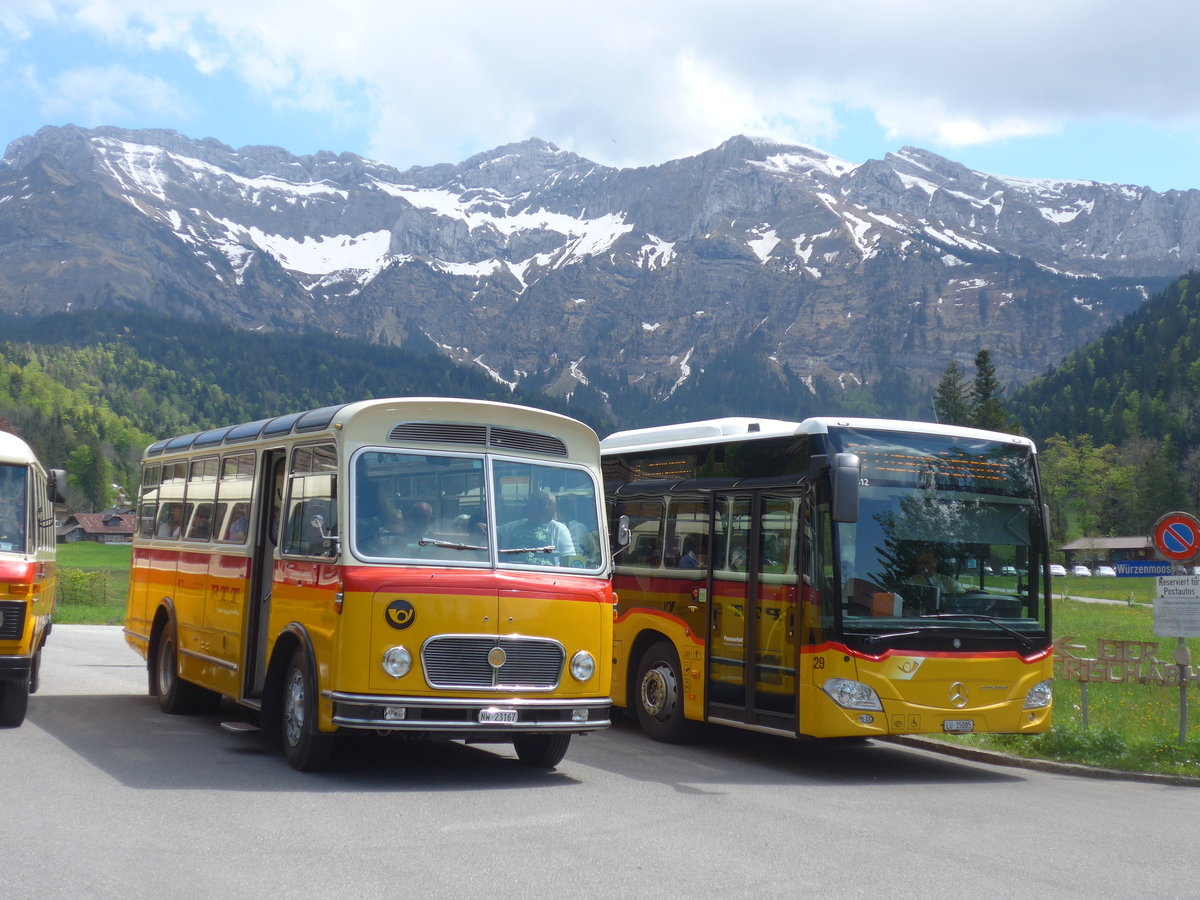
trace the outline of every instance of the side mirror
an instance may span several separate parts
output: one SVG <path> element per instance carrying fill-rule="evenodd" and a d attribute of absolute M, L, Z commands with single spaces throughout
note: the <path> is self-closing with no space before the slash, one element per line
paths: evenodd
<path fill-rule="evenodd" d="M 858 522 L 859 502 L 859 491 L 861 472 L 861 463 L 858 455 L 850 453 L 838 453 L 833 456 L 830 468 L 832 503 L 832 517 L 835 522 L 844 523 L 854 523 Z"/>
<path fill-rule="evenodd" d="M 632 540 L 632 536 L 628 515 L 621 515 L 618 520 L 617 535 L 617 541 L 620 547 L 624 548 L 628 546 Z"/>
<path fill-rule="evenodd" d="M 66 502 L 65 493 L 65 487 L 67 483 L 67 474 L 65 470 L 61 469 L 49 469 L 47 473 L 48 477 L 47 486 L 48 499 L 53 504 Z"/>

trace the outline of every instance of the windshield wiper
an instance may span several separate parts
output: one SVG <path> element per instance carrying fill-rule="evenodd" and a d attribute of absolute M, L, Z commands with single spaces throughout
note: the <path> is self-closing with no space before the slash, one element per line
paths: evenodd
<path fill-rule="evenodd" d="M 899 638 L 921 635 L 921 630 L 907 630 L 903 631 L 879 634 L 868 632 L 852 632 L 848 631 L 844 632 L 847 636 L 852 635 L 862 638 L 866 644 L 872 645 Z"/>
<path fill-rule="evenodd" d="M 433 546 L 441 548 L 460 550 L 468 550 L 487 551 L 489 547 L 425 538 L 421 538 L 418 542 L 418 546 Z"/>
<path fill-rule="evenodd" d="M 500 549 L 498 552 L 502 554 L 535 553 L 539 552 L 546 553 L 553 553 L 556 548 L 552 545 L 545 546 L 522 548 Z"/>
<path fill-rule="evenodd" d="M 1017 639 L 1023 649 L 1028 652 L 1034 648 L 1033 640 L 1029 636 L 1006 625 L 1002 622 L 992 617 L 976 613 L 954 612 L 956 613 L 936 613 L 924 614 L 920 618 L 959 619 L 964 619 L 987 622 Z"/>

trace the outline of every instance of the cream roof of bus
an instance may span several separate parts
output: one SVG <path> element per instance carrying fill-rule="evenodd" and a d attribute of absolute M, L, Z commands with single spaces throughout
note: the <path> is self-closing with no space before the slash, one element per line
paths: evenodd
<path fill-rule="evenodd" d="M 159 440 L 146 449 L 147 457 L 199 449 L 237 446 L 254 441 L 321 433 L 336 428 L 344 429 L 353 422 L 359 444 L 386 444 L 391 429 L 403 423 L 480 424 L 512 430 L 552 434 L 563 441 L 571 458 L 596 457 L 598 440 L 595 432 L 584 424 L 562 414 L 504 403 L 450 398 L 391 398 L 353 402 L 338 406 L 332 406 Z"/>
<path fill-rule="evenodd" d="M 34 455 L 29 445 L 22 439 L 11 433 L 0 431 L 0 462 L 6 462 L 27 463 L 35 460 Z"/>
<path fill-rule="evenodd" d="M 749 417 L 729 417 L 702 421 L 616 432 L 600 441 L 603 454 L 636 451 L 642 452 L 739 440 L 751 440 L 805 434 L 823 434 L 834 428 L 850 428 L 917 433 L 1000 441 L 1033 447 L 1032 441 L 1025 437 L 959 426 L 898 420 L 861 418 L 811 417 L 799 422 Z"/>

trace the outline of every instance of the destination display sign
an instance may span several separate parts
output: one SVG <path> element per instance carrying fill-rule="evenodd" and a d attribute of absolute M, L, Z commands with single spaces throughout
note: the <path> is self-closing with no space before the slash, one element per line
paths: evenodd
<path fill-rule="evenodd" d="M 1149 560 L 1116 561 L 1113 565 L 1118 577 L 1149 577 L 1168 576 L 1172 574 L 1172 566 L 1170 562 Z"/>

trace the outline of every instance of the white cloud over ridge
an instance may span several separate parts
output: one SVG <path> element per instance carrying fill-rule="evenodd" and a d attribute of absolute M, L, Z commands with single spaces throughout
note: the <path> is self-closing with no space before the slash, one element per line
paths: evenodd
<path fill-rule="evenodd" d="M 18 43 L 45 26 L 89 34 L 129 53 L 119 71 L 41 71 L 43 108 L 49 113 L 85 103 L 87 78 L 96 78 L 92 109 L 105 97 L 113 109 L 106 124 L 121 124 L 119 111 L 139 101 L 164 111 L 188 106 L 170 82 L 137 71 L 138 53 L 182 53 L 200 73 L 236 73 L 252 94 L 275 106 L 368 120 L 365 154 L 399 166 L 456 161 L 479 150 L 536 135 L 609 165 L 645 165 L 694 154 L 740 132 L 827 147 L 845 109 L 866 111 L 896 143 L 957 147 L 1054 133 L 1070 122 L 1096 117 L 1131 117 L 1200 131 L 1200 94 L 1194 91 L 1193 63 L 1186 52 L 1169 52 L 1200 18 L 1192 7 L 1162 0 L 1057 0 L 1053 3 L 987 0 L 861 0 L 853 8 L 828 0 L 789 4 L 703 0 L 647 4 L 616 0 L 602 6 L 538 1 L 426 3 L 366 0 L 336 6 L 304 0 L 157 0 L 38 0 L 21 10 L 0 12 L 0 35 Z"/>

